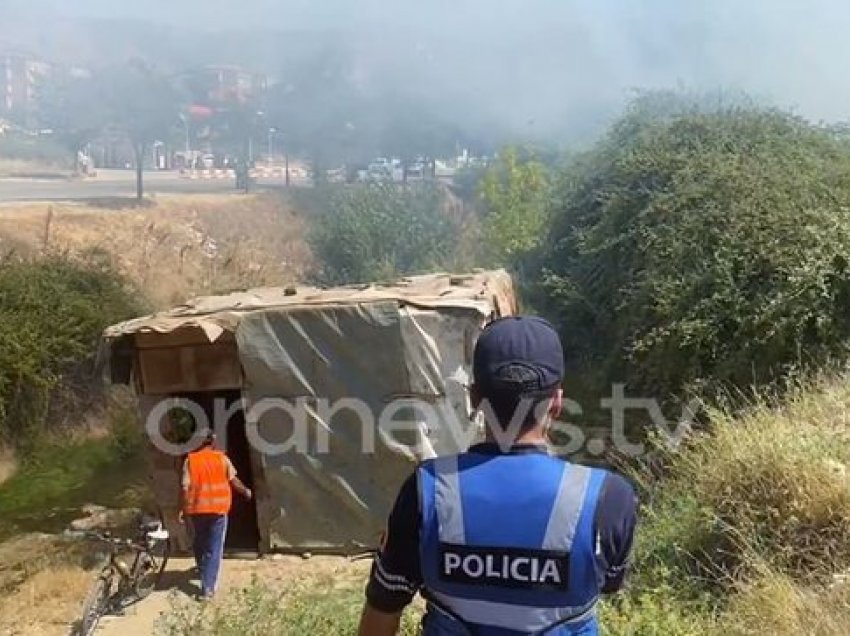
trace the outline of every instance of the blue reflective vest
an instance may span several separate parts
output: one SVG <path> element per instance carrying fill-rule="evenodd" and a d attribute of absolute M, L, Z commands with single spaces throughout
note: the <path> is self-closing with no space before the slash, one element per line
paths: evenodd
<path fill-rule="evenodd" d="M 423 462 L 418 471 L 421 524 L 421 564 L 428 609 L 424 622 L 424 636 L 513 636 L 521 634 L 574 635 L 597 635 L 595 609 L 600 593 L 595 556 L 594 515 L 605 472 L 565 462 L 541 453 L 488 455 L 471 452 L 462 455 L 442 457 Z"/>

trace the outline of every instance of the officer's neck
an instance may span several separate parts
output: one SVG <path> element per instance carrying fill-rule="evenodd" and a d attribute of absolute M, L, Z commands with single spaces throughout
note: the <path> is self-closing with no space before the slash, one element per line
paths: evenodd
<path fill-rule="evenodd" d="M 512 446 L 525 445 L 546 446 L 548 442 L 545 425 L 538 425 L 520 432 L 511 442 Z M 486 443 L 505 444 L 505 431 L 500 431 L 501 434 L 495 433 L 487 426 L 486 435 Z"/>

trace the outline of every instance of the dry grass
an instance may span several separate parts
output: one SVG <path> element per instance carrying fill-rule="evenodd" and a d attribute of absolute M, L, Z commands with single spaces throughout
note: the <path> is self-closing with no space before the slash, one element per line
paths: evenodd
<path fill-rule="evenodd" d="M 59 566 L 50 570 L 41 571 L 30 578 L 20 587 L 10 594 L 0 598 L 0 634 L 28 636 L 35 634 L 64 636 L 68 634 L 70 625 L 78 618 L 81 606 L 81 596 L 92 582 L 92 574 L 80 567 L 70 566 Z"/>
<path fill-rule="evenodd" d="M 35 252 L 62 250 L 77 253 L 95 249 L 106 254 L 136 283 L 158 309 L 178 303 L 191 296 L 259 285 L 290 284 L 300 279 L 309 263 L 309 251 L 303 239 L 304 221 L 282 200 L 273 196 L 207 195 L 160 198 L 151 207 L 127 208 L 69 204 L 38 204 L 10 206 L 0 211 L 0 249 Z"/>
<path fill-rule="evenodd" d="M 850 444 L 848 413 L 850 406 L 850 383 L 846 377 L 838 380 L 823 380 L 815 385 L 791 392 L 781 407 L 761 404 L 742 417 L 735 418 L 720 412 L 713 413 L 711 433 L 696 441 L 688 451 L 674 459 L 673 468 L 681 488 L 711 512 L 714 517 L 710 546 L 711 567 L 723 566 L 733 576 L 736 568 L 747 566 L 748 554 L 755 554 L 775 568 L 796 578 L 821 580 L 850 565 Z"/>
<path fill-rule="evenodd" d="M 711 411 L 707 428 L 676 450 L 660 448 L 664 477 L 645 488 L 649 505 L 642 510 L 632 588 L 625 598 L 606 607 L 606 617 L 613 630 L 606 633 L 675 634 L 772 634 L 787 636 L 803 633 L 830 636 L 850 633 L 850 587 L 844 582 L 850 569 L 850 421 L 850 375 L 819 378 L 789 391 L 780 402 L 764 401 L 735 416 L 719 411 Z"/>
<path fill-rule="evenodd" d="M 75 619 L 80 608 L 81 598 L 91 582 L 91 574 L 81 566 L 85 559 L 86 548 L 78 542 L 73 544 L 59 538 L 46 535 L 24 535 L 0 544 L 0 634 L 67 634 L 70 623 Z"/>
<path fill-rule="evenodd" d="M 798 585 L 788 578 L 768 571 L 758 580 L 742 589 L 733 597 L 729 607 L 720 618 L 717 632 L 734 636 L 748 636 L 752 634 L 770 634 L 780 636 L 792 636 L 798 634 L 809 634 L 815 636 L 845 636 L 850 633 L 850 587 L 845 583 L 840 583 L 829 588 L 811 588 Z"/>

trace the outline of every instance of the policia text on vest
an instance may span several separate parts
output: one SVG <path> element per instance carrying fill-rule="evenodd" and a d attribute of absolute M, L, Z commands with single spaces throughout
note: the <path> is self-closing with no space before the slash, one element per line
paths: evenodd
<path fill-rule="evenodd" d="M 439 548 L 442 567 L 440 575 L 444 581 L 456 583 L 536 590 L 552 590 L 569 586 L 569 554 L 565 552 L 540 550 L 482 547 L 441 543 Z"/>

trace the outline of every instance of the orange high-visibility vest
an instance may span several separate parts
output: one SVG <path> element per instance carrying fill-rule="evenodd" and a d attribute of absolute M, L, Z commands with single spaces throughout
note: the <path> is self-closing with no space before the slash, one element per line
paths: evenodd
<path fill-rule="evenodd" d="M 226 515 L 230 511 L 232 499 L 231 486 L 228 479 L 227 462 L 226 457 L 223 452 L 207 447 L 189 454 L 187 458 L 190 483 L 186 495 L 186 514 L 213 514 Z"/>

